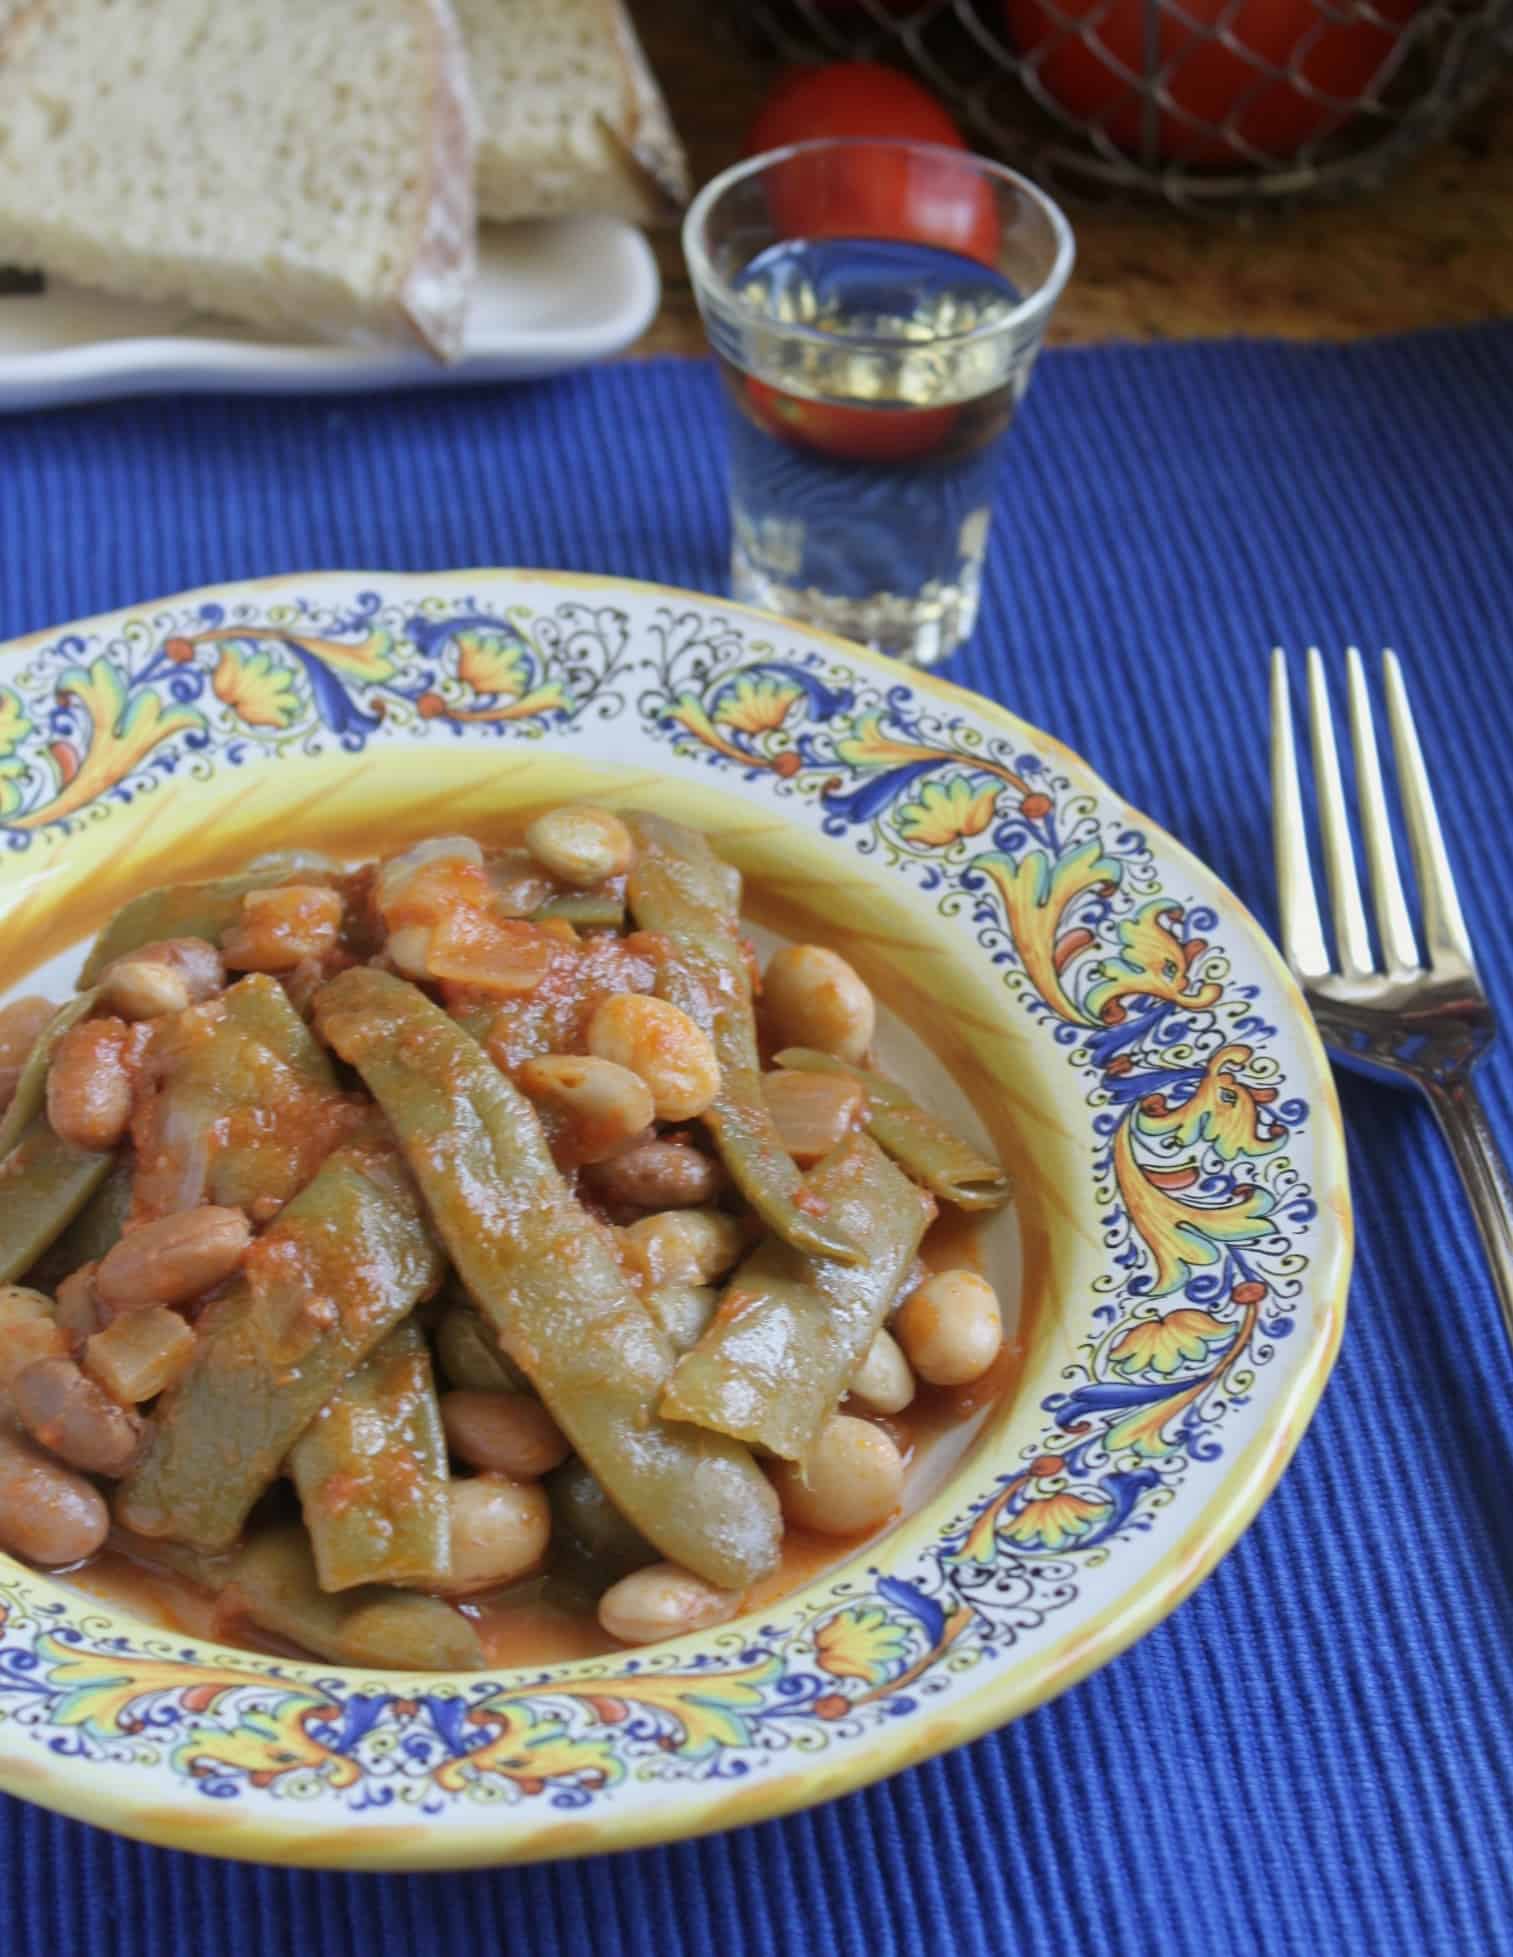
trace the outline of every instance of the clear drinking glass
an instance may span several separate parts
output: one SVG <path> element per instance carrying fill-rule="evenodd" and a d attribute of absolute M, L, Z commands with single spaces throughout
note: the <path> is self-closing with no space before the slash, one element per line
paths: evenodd
<path fill-rule="evenodd" d="M 699 193 L 684 223 L 685 256 L 725 391 L 731 439 L 732 595 L 827 628 L 919 665 L 934 665 L 968 637 L 976 617 L 992 496 L 1006 437 L 1075 253 L 1070 227 L 1058 207 L 1029 181 L 997 163 L 950 148 L 900 140 L 824 139 L 769 152 L 725 171 Z"/>

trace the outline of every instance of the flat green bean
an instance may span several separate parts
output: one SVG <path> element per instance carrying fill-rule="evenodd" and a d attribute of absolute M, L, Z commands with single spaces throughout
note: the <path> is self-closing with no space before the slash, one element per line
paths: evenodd
<path fill-rule="evenodd" d="M 329 1056 L 291 1003 L 285 990 L 275 979 L 263 974 L 250 974 L 230 986 L 221 997 L 229 1022 L 247 1036 L 259 1042 L 307 1085 L 329 1091 L 335 1084 L 335 1075 Z"/>
<path fill-rule="evenodd" d="M 738 936 L 739 885 L 699 833 L 653 816 L 639 815 L 626 818 L 639 849 L 626 885 L 629 905 L 638 928 L 660 935 L 667 950 L 659 960 L 658 993 L 696 1021 L 712 1039 L 722 1072 L 717 1100 L 702 1117 L 736 1187 L 766 1225 L 799 1250 L 848 1262 L 856 1262 L 860 1251 L 822 1210 L 799 1203 L 800 1174 L 782 1143 L 763 1096 L 750 979 Z"/>
<path fill-rule="evenodd" d="M 73 1220 L 50 1246 L 35 1277 L 41 1289 L 51 1289 L 85 1264 L 101 1260 L 119 1239 L 131 1205 L 134 1165 L 129 1149 L 118 1150 L 102 1183 Z"/>
<path fill-rule="evenodd" d="M 302 1528 L 291 1526 L 268 1530 L 255 1536 L 235 1559 L 222 1593 L 227 1613 L 239 1613 L 260 1628 L 335 1663 L 405 1670 L 479 1670 L 487 1662 L 477 1631 L 454 1607 L 437 1597 L 370 1584 L 331 1596 L 320 1588 L 314 1556 Z"/>
<path fill-rule="evenodd" d="M 517 1393 L 530 1388 L 526 1377 L 500 1349 L 496 1336 L 472 1304 L 455 1304 L 446 1311 L 436 1330 L 436 1351 L 446 1381 L 453 1388 Z"/>
<path fill-rule="evenodd" d="M 288 1457 L 323 1591 L 334 1592 L 373 1582 L 430 1586 L 450 1575 L 450 1522 L 447 1451 L 425 1338 L 412 1319 L 396 1326 L 342 1385 L 301 1434 Z"/>
<path fill-rule="evenodd" d="M 218 1594 L 225 1589 L 235 1565 L 236 1552 L 211 1555 L 170 1540 L 141 1537 L 113 1522 L 108 1546 L 148 1569 L 167 1572 L 191 1582 L 212 1594 Z"/>
<path fill-rule="evenodd" d="M 317 1656 L 338 1662 L 415 1670 L 477 1670 L 485 1664 L 485 1655 L 473 1624 L 441 1599 L 375 1584 L 332 1596 L 321 1590 L 311 1549 L 298 1525 L 284 1525 L 259 1532 L 238 1552 L 209 1556 L 180 1543 L 137 1537 L 116 1526 L 109 1545 L 144 1567 L 173 1574 L 226 1601 L 223 1613 L 230 1620 L 238 1617 Z"/>
<path fill-rule="evenodd" d="M 117 1518 L 126 1527 L 146 1536 L 173 1536 L 206 1551 L 225 1549 L 236 1539 L 254 1502 L 279 1473 L 294 1442 L 350 1374 L 439 1278 L 441 1263 L 410 1181 L 390 1151 L 355 1145 L 334 1153 L 247 1253 L 242 1272 L 226 1294 L 209 1304 L 198 1322 L 195 1354 L 186 1375 L 164 1396 L 150 1423 L 146 1448 L 118 1491 Z"/>
<path fill-rule="evenodd" d="M 912 1263 L 936 1206 L 867 1136 L 852 1135 L 818 1165 L 806 1182 L 864 1251 L 864 1262 L 851 1266 L 807 1256 L 775 1238 L 764 1239 L 730 1278 L 710 1326 L 694 1349 L 680 1360 L 662 1404 L 663 1413 L 726 1433 L 788 1460 L 802 1461 L 865 1354 Z"/>
<path fill-rule="evenodd" d="M 714 1286 L 675 1281 L 652 1286 L 645 1294 L 647 1307 L 680 1356 L 694 1347 L 707 1330 L 716 1309 L 719 1294 Z"/>
<path fill-rule="evenodd" d="M 499 1016 L 498 1006 L 491 1005 L 483 1007 L 469 1006 L 456 1010 L 453 1015 L 457 1024 L 480 1046 L 486 1045 L 491 1030 Z"/>
<path fill-rule="evenodd" d="M 335 1136 L 343 1112 L 330 1060 L 274 978 L 254 973 L 228 988 L 220 997 L 166 1022 L 153 1050 L 158 1088 L 138 1125 L 136 1201 L 147 1216 L 187 1209 L 200 1201 L 245 1208 L 260 1200 L 283 1203 L 310 1177 Z"/>
<path fill-rule="evenodd" d="M 567 921 L 575 926 L 622 928 L 625 918 L 625 904 L 623 896 L 610 889 L 561 892 L 548 899 L 533 912 L 532 919 L 537 923 L 553 920 Z"/>
<path fill-rule="evenodd" d="M 935 1195 L 961 1209 L 973 1211 L 999 1207 L 1011 1197 L 1012 1187 L 1005 1171 L 937 1118 L 920 1107 L 902 1086 L 869 1070 L 852 1066 L 828 1054 L 803 1048 L 788 1048 L 776 1054 L 777 1065 L 797 1071 L 830 1073 L 855 1081 L 866 1094 L 866 1127 L 880 1146 Z"/>
<path fill-rule="evenodd" d="M 13 1097 L 0 1120 L 0 1159 L 9 1153 L 44 1105 L 48 1073 L 54 1051 L 66 1031 L 88 1015 L 99 1002 L 97 991 L 90 990 L 61 1006 L 33 1047 L 21 1071 Z"/>
<path fill-rule="evenodd" d="M 316 1023 L 338 1053 L 357 1069 L 398 1136 L 458 1275 L 572 1443 L 633 1522 L 667 1556 L 724 1587 L 740 1588 L 776 1565 L 780 1524 L 774 1494 L 747 1451 L 722 1436 L 660 1419 L 656 1408 L 674 1365 L 672 1348 L 641 1302 L 620 1265 L 610 1233 L 573 1200 L 555 1167 L 535 1111 L 469 1037 L 415 987 L 375 968 L 354 968 L 333 979 L 315 998 Z"/>
<path fill-rule="evenodd" d="M 295 881 L 334 883 L 342 873 L 331 860 L 308 852 L 286 851 L 262 859 L 234 875 L 216 879 L 161 887 L 141 894 L 116 913 L 98 937 L 85 962 L 79 981 L 81 987 L 94 985 L 109 964 L 148 943 L 180 938 L 201 938 L 217 946 L 225 932 L 240 916 L 242 898 L 248 893 Z"/>
<path fill-rule="evenodd" d="M 115 1158 L 112 1152 L 97 1153 L 81 1150 L 55 1134 L 44 1113 L 37 1113 L 20 1138 L 0 1162 L 0 1282 L 9 1282 L 27 1271 L 69 1225 L 103 1183 Z"/>
<path fill-rule="evenodd" d="M 554 1561 L 567 1564 L 570 1576 L 602 1589 L 635 1569 L 659 1560 L 659 1551 L 620 1513 L 590 1469 L 580 1460 L 570 1459 L 548 1477 L 545 1484 L 552 1510 Z"/>

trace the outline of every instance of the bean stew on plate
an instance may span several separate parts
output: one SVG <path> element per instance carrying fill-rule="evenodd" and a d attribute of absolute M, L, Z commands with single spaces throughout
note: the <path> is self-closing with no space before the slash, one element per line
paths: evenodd
<path fill-rule="evenodd" d="M 652 1642 L 715 1625 L 799 1582 L 898 1516 L 914 1456 L 938 1430 L 978 1413 L 1004 1348 L 1003 1314 L 962 1233 L 1010 1196 L 1002 1168 L 876 1068 L 873 993 L 843 957 L 819 944 L 784 945 L 762 969 L 743 924 L 741 879 L 699 833 L 657 817 L 576 805 L 540 813 L 509 849 L 442 835 L 357 867 L 297 850 L 259 859 L 236 875 L 140 895 L 107 924 L 67 1005 L 21 997 L 0 1018 L 0 1546 L 203 1633 L 345 1663 L 453 1671 Z"/>

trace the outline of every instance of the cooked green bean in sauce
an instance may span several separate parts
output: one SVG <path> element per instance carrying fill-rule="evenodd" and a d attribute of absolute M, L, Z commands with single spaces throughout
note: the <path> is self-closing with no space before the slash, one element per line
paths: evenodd
<path fill-rule="evenodd" d="M 786 946 L 762 973 L 743 926 L 741 878 L 697 832 L 661 818 L 582 805 L 540 810 L 508 848 L 442 835 L 357 866 L 291 849 L 230 876 L 142 893 L 116 914 L 86 958 L 75 998 L 58 1006 L 27 994 L 0 1016 L 0 1548 L 167 1610 L 175 1623 L 279 1652 L 406 1670 L 463 1670 L 657 1641 L 725 1622 L 882 1527 L 900 1510 L 915 1445 L 976 1413 L 1000 1376 L 1004 1315 L 969 1254 L 942 1260 L 932 1217 L 1002 1205 L 1010 1191 L 1001 1167 L 877 1068 L 872 990 L 833 948 Z"/>

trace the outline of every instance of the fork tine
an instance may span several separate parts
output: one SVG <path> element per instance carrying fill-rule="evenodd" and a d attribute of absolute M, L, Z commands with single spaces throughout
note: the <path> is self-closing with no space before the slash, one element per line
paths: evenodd
<path fill-rule="evenodd" d="M 1310 862 L 1298 775 L 1286 661 L 1280 647 L 1272 653 L 1271 686 L 1271 768 L 1273 811 L 1273 844 L 1278 885 L 1283 951 L 1291 968 L 1301 979 L 1321 979 L 1329 973 L 1329 960 Z"/>
<path fill-rule="evenodd" d="M 1475 963 L 1437 815 L 1399 661 L 1395 653 L 1388 649 L 1383 656 L 1385 691 L 1400 788 L 1423 910 L 1425 935 L 1431 969 L 1438 955 L 1456 957 L 1474 970 Z"/>
<path fill-rule="evenodd" d="M 1356 769 L 1357 796 L 1378 931 L 1388 969 L 1409 974 L 1419 968 L 1419 958 L 1412 923 L 1396 859 L 1369 696 L 1360 651 L 1354 646 L 1347 648 L 1347 676 L 1350 722 Z"/>
<path fill-rule="evenodd" d="M 1321 819 L 1323 851 L 1334 912 L 1334 935 L 1340 967 L 1347 978 L 1369 977 L 1375 969 L 1352 844 L 1322 657 L 1315 646 L 1308 652 L 1308 675 L 1315 784 Z"/>

